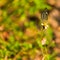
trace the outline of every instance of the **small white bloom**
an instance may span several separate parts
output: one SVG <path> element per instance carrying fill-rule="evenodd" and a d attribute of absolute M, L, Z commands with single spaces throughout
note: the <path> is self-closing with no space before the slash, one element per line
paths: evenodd
<path fill-rule="evenodd" d="M 43 46 L 44 45 L 46 44 L 46 38 L 43 38 L 41 42 Z"/>
<path fill-rule="evenodd" d="M 46 29 L 50 26 L 46 25 L 45 28 Z"/>
<path fill-rule="evenodd" d="M 42 22 L 41 25 L 44 25 Z"/>

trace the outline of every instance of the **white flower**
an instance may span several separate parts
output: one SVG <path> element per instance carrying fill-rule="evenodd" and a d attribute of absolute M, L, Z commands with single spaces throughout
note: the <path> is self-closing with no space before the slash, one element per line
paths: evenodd
<path fill-rule="evenodd" d="M 43 46 L 44 45 L 46 44 L 46 38 L 43 38 L 41 42 Z"/>
<path fill-rule="evenodd" d="M 50 26 L 46 25 L 45 28 L 46 29 Z"/>

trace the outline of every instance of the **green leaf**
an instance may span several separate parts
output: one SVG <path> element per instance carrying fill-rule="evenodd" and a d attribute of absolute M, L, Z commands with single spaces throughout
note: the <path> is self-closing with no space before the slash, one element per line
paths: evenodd
<path fill-rule="evenodd" d="M 25 43 L 24 42 L 22 46 L 27 50 L 32 48 L 32 44 Z"/>
<path fill-rule="evenodd" d="M 9 43 L 13 43 L 12 44 L 15 42 L 15 39 L 13 35 L 12 34 L 9 38 Z"/>

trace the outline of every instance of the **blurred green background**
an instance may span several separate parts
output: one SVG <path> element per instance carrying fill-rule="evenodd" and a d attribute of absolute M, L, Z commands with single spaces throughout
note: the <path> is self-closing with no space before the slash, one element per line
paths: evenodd
<path fill-rule="evenodd" d="M 46 2 L 46 0 L 0 0 L 0 60 L 39 60 L 37 59 L 42 60 L 52 60 L 56 59 L 54 57 L 55 52 L 50 52 L 54 50 L 50 50 L 50 48 L 52 49 L 55 45 L 53 41 L 52 42 L 53 35 L 53 31 L 51 27 L 49 26 L 48 22 L 48 20 L 42 20 L 41 17 L 41 13 L 46 7 L 49 11 L 51 9 L 51 5 L 50 7 Z M 47 27 L 48 25 L 48 28 L 47 29 L 43 28 L 45 29 L 42 28 L 43 26 L 40 24 L 44 23 L 44 27 Z"/>

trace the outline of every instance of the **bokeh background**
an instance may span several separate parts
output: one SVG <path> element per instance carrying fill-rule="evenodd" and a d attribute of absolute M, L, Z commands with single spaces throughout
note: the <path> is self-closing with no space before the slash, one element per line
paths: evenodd
<path fill-rule="evenodd" d="M 60 60 L 60 0 L 0 0 L 0 60 Z M 44 14 L 44 15 L 41 19 L 41 15 Z M 46 11 L 44 10 L 47 9 Z M 47 16 L 46 14 L 47 12 Z"/>

